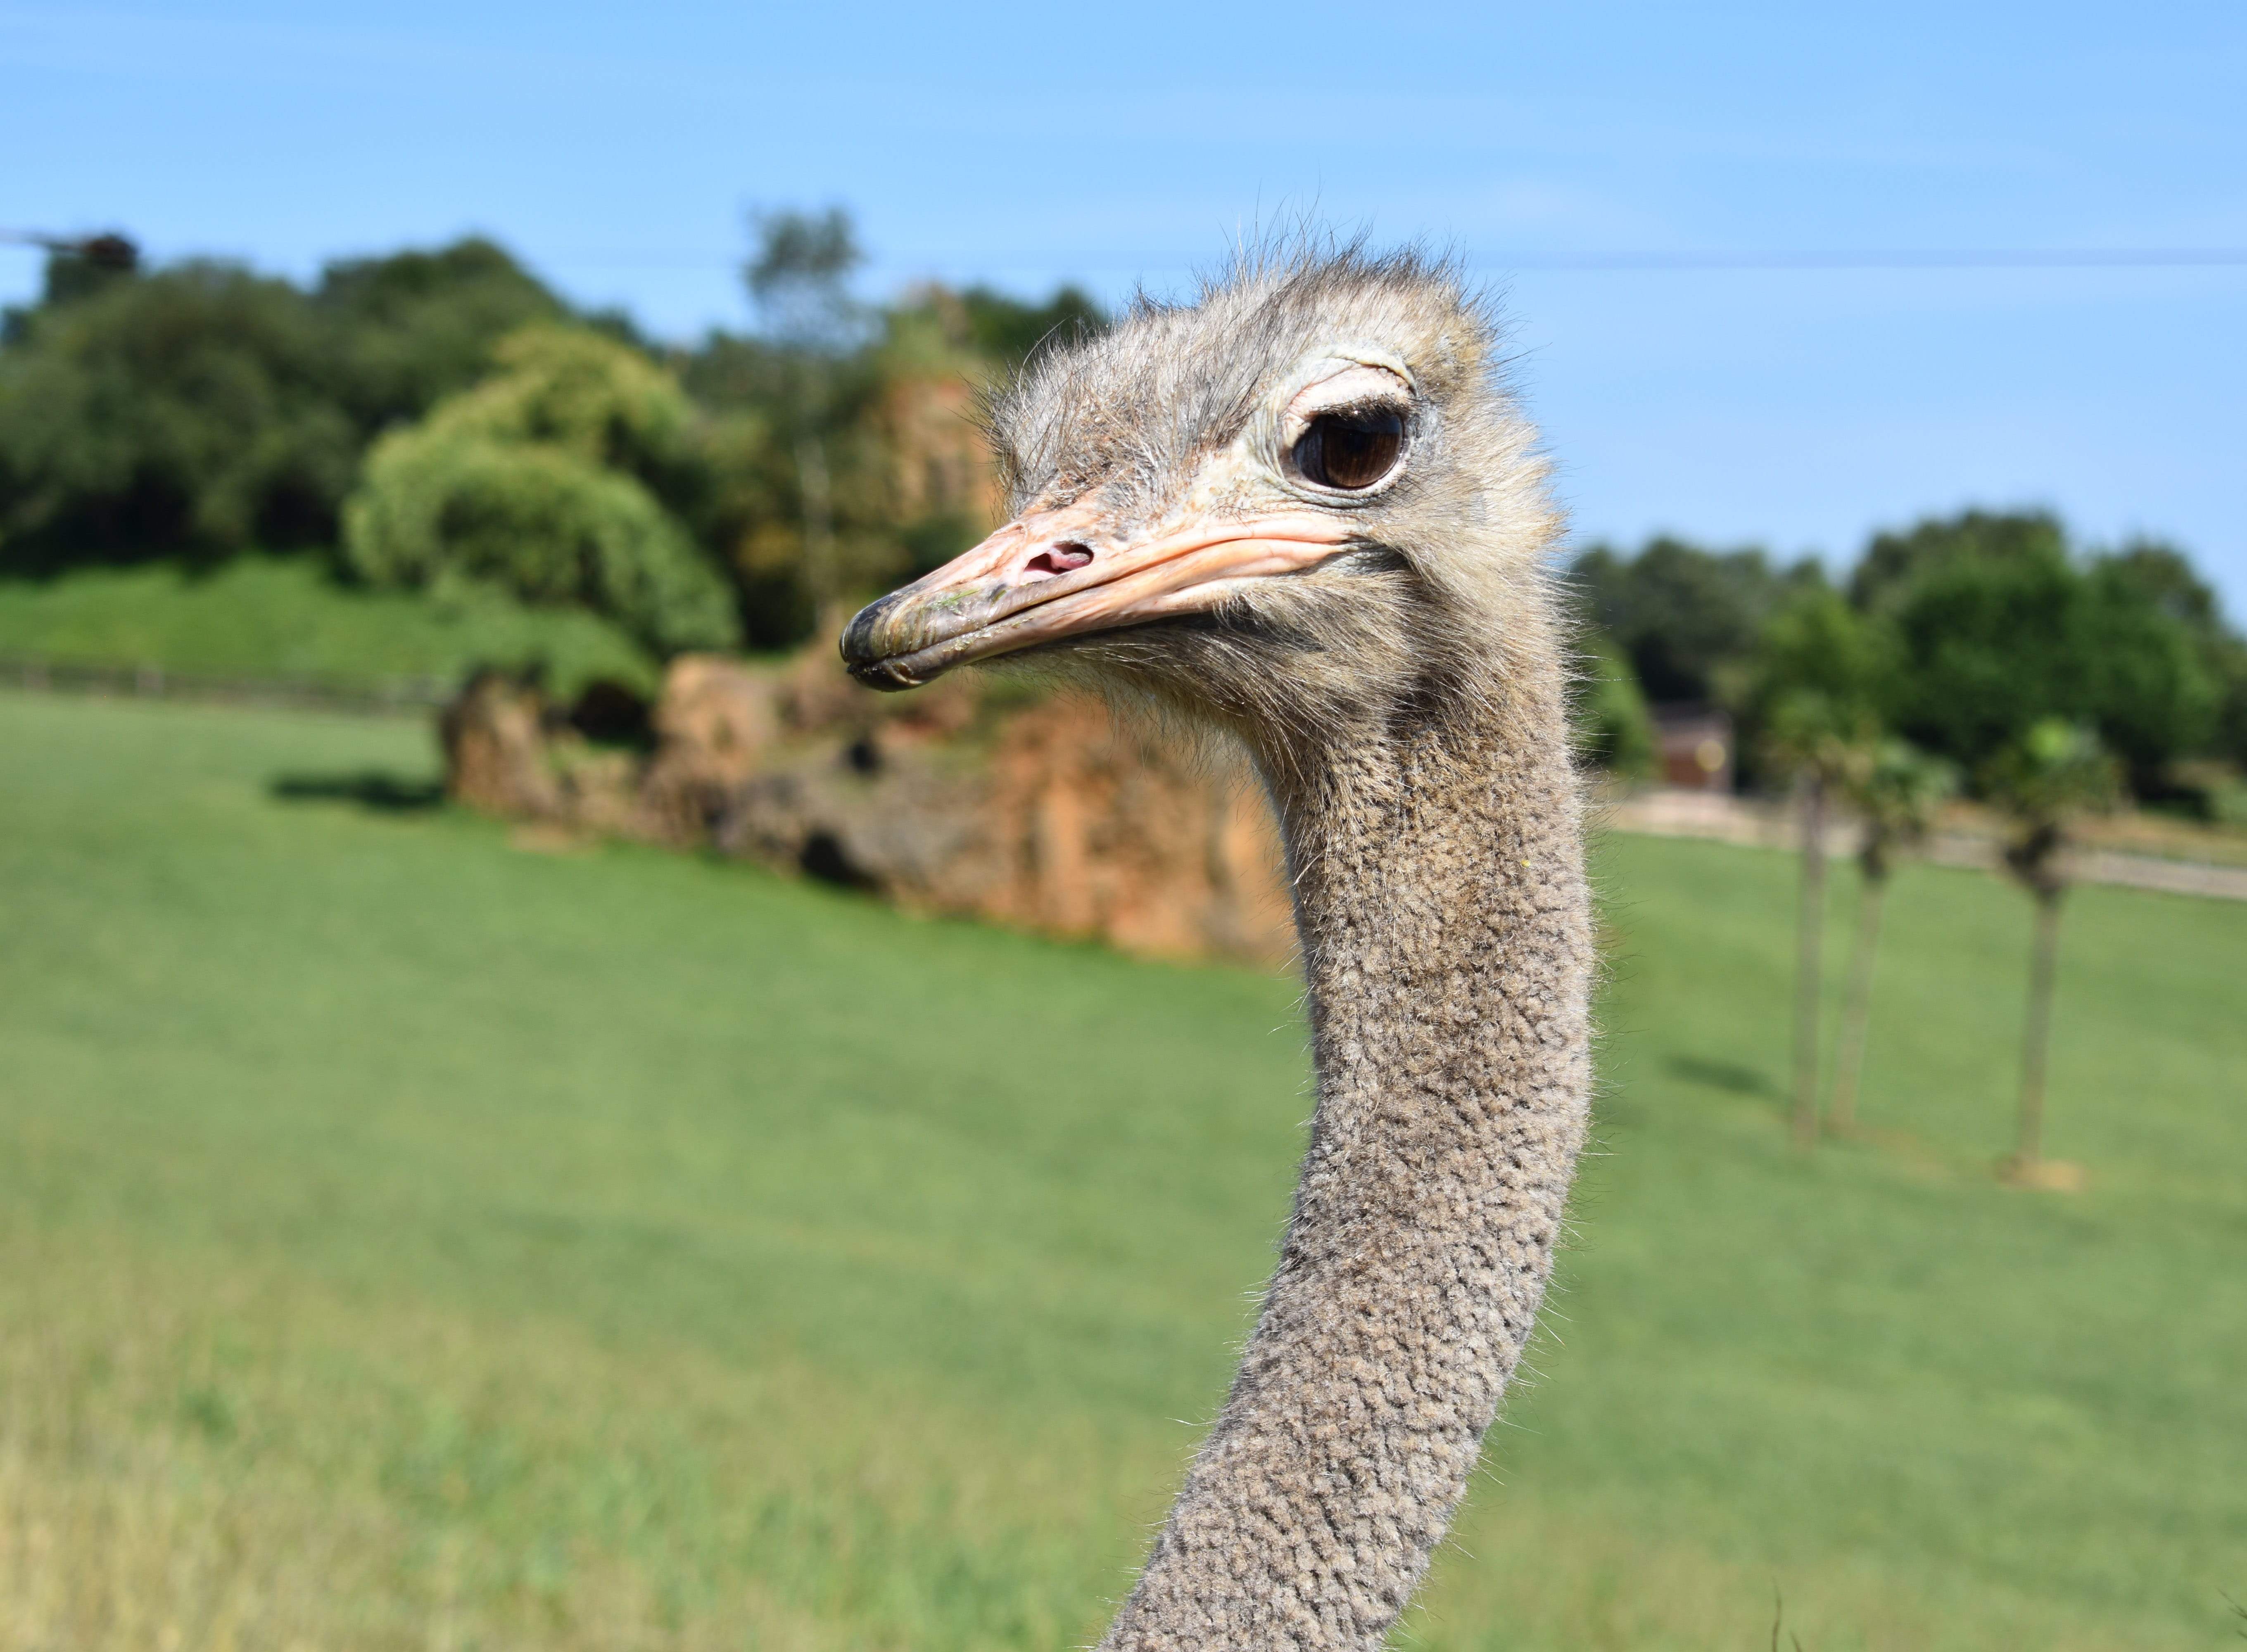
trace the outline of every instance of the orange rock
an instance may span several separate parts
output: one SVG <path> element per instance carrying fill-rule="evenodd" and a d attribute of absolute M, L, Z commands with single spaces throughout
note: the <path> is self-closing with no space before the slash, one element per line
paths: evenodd
<path fill-rule="evenodd" d="M 551 819 L 563 813 L 562 791 L 550 763 L 543 725 L 544 702 L 535 689 L 503 673 L 485 670 L 475 674 L 440 718 L 440 734 L 446 757 L 447 796 L 482 813 L 513 819 Z"/>
<path fill-rule="evenodd" d="M 652 719 L 658 746 L 639 782 L 640 809 L 652 835 L 682 843 L 700 843 L 733 795 L 755 774 L 778 733 L 777 694 L 771 677 L 727 656 L 690 654 L 671 662 Z"/>
<path fill-rule="evenodd" d="M 1117 729 L 1102 706 L 1056 696 L 1004 710 L 980 730 L 946 738 L 898 720 L 836 733 L 767 768 L 736 795 L 716 829 L 721 849 L 874 891 L 910 909 L 977 916 L 1048 934 L 1098 939 L 1141 955 L 1281 960 L 1292 945 L 1275 834 L 1245 763 L 1183 757 Z"/>
<path fill-rule="evenodd" d="M 658 745 L 645 762 L 549 741 L 536 694 L 502 679 L 478 679 L 445 717 L 452 795 L 488 813 L 688 846 L 699 844 L 869 891 L 908 909 L 971 916 L 1048 934 L 1098 939 L 1139 955 L 1280 962 L 1293 945 L 1277 837 L 1253 773 L 1237 755 L 1183 753 L 1118 727 L 1105 707 L 1087 700 L 985 686 L 963 674 L 910 697 L 878 696 L 850 685 L 820 647 L 777 669 L 715 656 L 685 656 L 671 664 L 653 718 Z"/>

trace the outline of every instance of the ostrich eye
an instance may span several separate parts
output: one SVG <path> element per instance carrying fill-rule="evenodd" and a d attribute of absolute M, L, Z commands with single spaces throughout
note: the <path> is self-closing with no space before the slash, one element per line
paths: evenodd
<path fill-rule="evenodd" d="M 1404 445 L 1404 417 L 1393 409 L 1372 408 L 1317 415 L 1294 447 L 1294 463 L 1301 475 L 1317 485 L 1341 490 L 1363 490 L 1383 480 L 1394 468 Z"/>

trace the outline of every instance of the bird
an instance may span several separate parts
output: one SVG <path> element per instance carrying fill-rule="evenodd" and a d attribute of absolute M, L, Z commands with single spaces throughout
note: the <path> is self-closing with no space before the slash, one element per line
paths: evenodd
<path fill-rule="evenodd" d="M 1593 1091 L 1590 997 L 1595 964 L 1583 850 L 1585 801 L 1569 731 L 1570 635 L 1554 556 L 1564 529 L 1540 441 L 1510 384 L 1498 310 L 1443 256 L 1333 240 L 1247 250 L 1176 303 L 1141 296 L 1106 331 L 1051 340 L 988 399 L 986 421 L 1010 518 L 980 545 L 858 611 L 840 638 L 849 672 L 875 689 L 905 690 L 972 663 L 1022 665 L 1243 746 L 1278 820 L 1298 941 L 1316 1099 L 1293 1209 L 1235 1378 L 1101 1648 L 1123 1652 L 1377 1648 L 1410 1603 L 1453 1518 L 1547 1292 Z"/>

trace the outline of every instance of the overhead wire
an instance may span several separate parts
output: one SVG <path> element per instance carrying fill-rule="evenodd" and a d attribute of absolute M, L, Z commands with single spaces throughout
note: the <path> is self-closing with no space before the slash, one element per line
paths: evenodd
<path fill-rule="evenodd" d="M 1803 249 L 1762 250 L 1644 249 L 1568 251 L 1522 249 L 1463 249 L 1464 256 L 1480 264 L 1526 271 L 1567 273 L 1692 273 L 2066 270 L 2247 269 L 2247 247 L 2184 247 L 2157 248 L 2075 248 Z M 1088 271 L 1182 268 L 1204 261 L 1198 256 L 1175 252 L 1056 254 L 1051 248 L 1036 251 L 964 249 L 947 251 L 904 249 L 877 251 L 871 262 L 886 266 L 919 266 L 971 261 L 994 266 L 1060 263 Z M 584 268 L 693 269 L 733 268 L 747 255 L 698 250 L 557 249 L 534 256 L 549 263 Z"/>

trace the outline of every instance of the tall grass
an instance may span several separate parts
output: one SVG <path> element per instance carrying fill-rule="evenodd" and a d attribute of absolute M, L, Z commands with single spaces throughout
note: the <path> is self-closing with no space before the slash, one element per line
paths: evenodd
<path fill-rule="evenodd" d="M 742 869 L 619 847 L 547 857 L 452 813 L 359 808 L 307 779 L 427 772 L 423 737 L 399 725 L 0 696 L 0 1648 L 1055 1648 L 1095 1637 L 1219 1396 L 1284 1213 L 1306 1100 L 1293 990 L 1283 979 L 1157 966 L 881 909 Z M 1981 877 L 1914 868 L 1898 880 L 1861 1109 L 1874 1137 L 1796 1161 L 1781 1127 L 1789 888 L 1785 858 L 1698 844 L 1615 840 L 1601 856 L 1611 953 L 1602 1117 L 1552 1314 L 1407 1643 L 1443 1649 L 1761 1647 L 1777 1587 L 1806 1648 L 2207 1647 L 2247 1587 L 2246 1017 L 2247 909 L 2091 889 L 2072 915 L 2055 1048 L 2052 1148 L 2091 1167 L 2092 1191 L 2072 1199 L 1998 1187 L 2027 918 L 2011 891 Z"/>

